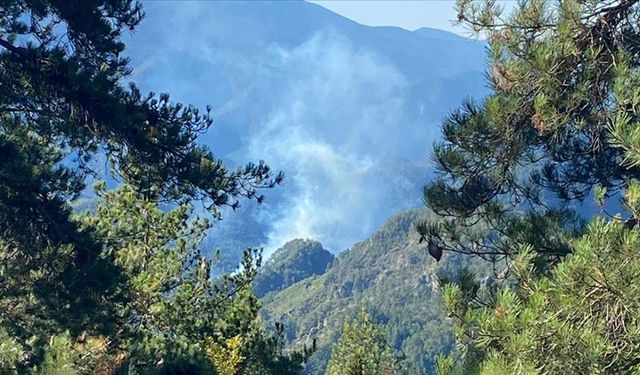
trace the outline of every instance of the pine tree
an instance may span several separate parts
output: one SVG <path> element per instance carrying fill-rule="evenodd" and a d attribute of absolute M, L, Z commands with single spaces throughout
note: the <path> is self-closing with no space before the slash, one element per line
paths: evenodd
<path fill-rule="evenodd" d="M 462 271 L 455 280 L 443 280 L 445 301 L 450 315 L 457 324 L 455 330 L 461 351 L 437 359 L 437 372 L 443 374 L 636 373 L 640 370 L 637 354 L 640 337 L 638 329 L 638 244 L 640 140 L 637 130 L 640 99 L 640 29 L 640 2 L 633 0 L 609 1 L 551 1 L 535 0 L 521 2 L 511 14 L 505 15 L 496 2 L 459 0 L 458 20 L 489 39 L 491 94 L 479 104 L 468 101 L 443 123 L 444 141 L 434 146 L 434 158 L 442 175 L 424 190 L 424 198 L 441 219 L 422 224 L 421 231 L 432 248 L 478 255 L 501 266 L 495 278 L 478 280 L 469 271 Z M 591 218 L 581 209 L 592 195 L 602 210 Z M 609 202 L 622 196 L 622 211 L 612 213 Z"/>
<path fill-rule="evenodd" d="M 345 325 L 341 337 L 333 349 L 326 373 L 328 375 L 390 375 L 399 373 L 399 361 L 388 344 L 388 340 L 383 328 L 372 322 L 370 316 L 363 311 L 357 320 Z"/>
<path fill-rule="evenodd" d="M 447 308 L 457 324 L 456 334 L 459 342 L 463 343 L 462 361 L 456 364 L 455 356 L 438 358 L 438 374 L 579 374 L 596 373 L 629 374 L 640 372 L 640 362 L 637 355 L 640 349 L 640 333 L 638 317 L 640 313 L 640 255 L 637 250 L 640 238 L 637 230 L 625 228 L 621 222 L 598 219 L 588 226 L 587 233 L 573 243 L 573 253 L 554 268 L 550 276 L 541 278 L 534 273 L 532 247 L 523 247 L 513 266 L 515 285 L 486 288 L 470 276 L 445 285 L 444 292 Z"/>
<path fill-rule="evenodd" d="M 85 213 L 79 219 L 84 227 L 90 228 L 105 246 L 102 256 L 110 258 L 123 272 L 126 282 L 122 291 L 127 298 L 117 305 L 118 327 L 116 334 L 102 339 L 106 345 L 101 362 L 117 363 L 116 368 L 133 370 L 144 373 L 162 371 L 173 373 L 233 373 L 250 366 L 264 368 L 267 374 L 271 373 L 274 361 L 285 364 L 272 373 L 294 373 L 299 370 L 303 359 L 298 352 L 286 356 L 275 344 L 273 338 L 264 333 L 257 319 L 259 304 L 250 286 L 262 261 L 257 250 L 246 251 L 240 268 L 232 275 L 225 275 L 217 279 L 211 279 L 211 262 L 201 254 L 200 244 L 211 224 L 209 220 L 192 217 L 193 206 L 183 204 L 169 211 L 161 210 L 156 203 L 145 198 L 128 186 L 107 193 L 102 185 L 97 188 L 102 199 L 95 214 Z M 256 349 L 266 351 L 263 357 L 256 357 Z"/>
<path fill-rule="evenodd" d="M 529 244 L 543 260 L 540 265 L 556 262 L 571 251 L 569 240 L 582 231 L 585 222 L 575 213 L 597 185 L 606 190 L 608 198 L 619 194 L 640 172 L 635 145 L 639 90 L 638 79 L 638 51 L 640 6 L 636 1 L 558 1 L 534 0 L 523 2 L 510 14 L 504 15 L 496 1 L 476 1 L 460 0 L 458 4 L 458 17 L 461 22 L 489 40 L 489 69 L 487 73 L 492 93 L 479 104 L 469 101 L 452 113 L 443 125 L 444 140 L 434 146 L 434 158 L 441 177 L 425 188 L 424 196 L 430 207 L 447 220 L 424 224 L 421 232 L 441 249 L 480 255 L 492 261 L 504 260 L 504 266 L 523 244 Z"/>
<path fill-rule="evenodd" d="M 111 294 L 121 296 L 120 300 L 109 299 L 111 316 L 91 316 L 97 320 L 108 321 L 114 326 L 108 331 L 84 330 L 77 335 L 69 330 L 60 331 L 54 326 L 40 336 L 36 335 L 23 344 L 10 335 L 0 335 L 0 370 L 51 374 L 140 373 L 201 374 L 216 373 L 294 374 L 302 371 L 302 364 L 309 355 L 309 351 L 285 353 L 281 330 L 274 335 L 265 333 L 257 317 L 260 306 L 250 285 L 262 261 L 258 250 L 247 250 L 240 268 L 233 274 L 214 279 L 210 275 L 210 261 L 202 256 L 200 243 L 211 223 L 192 215 L 193 207 L 185 203 L 170 210 L 161 210 L 156 202 L 149 200 L 126 185 L 116 190 L 106 191 L 103 184 L 97 187 L 100 200 L 95 213 L 86 212 L 74 216 L 81 229 L 90 233 L 104 245 L 100 256 L 110 261 L 120 272 L 121 282 L 112 284 Z"/>
<path fill-rule="evenodd" d="M 218 294 L 210 289 L 205 278 L 208 265 L 193 252 L 192 242 L 206 225 L 196 221 L 191 229 L 185 229 L 188 201 L 201 201 L 215 218 L 223 206 L 237 207 L 240 197 L 262 202 L 261 189 L 276 186 L 283 179 L 262 162 L 231 170 L 195 139 L 211 125 L 210 107 L 203 111 L 171 101 L 168 94 L 144 94 L 133 84 L 121 86 L 131 72 L 123 52 L 122 34 L 136 27 L 144 16 L 140 3 L 128 0 L 8 0 L 0 2 L 0 193 L 0 363 L 3 371 L 25 372 L 53 365 L 46 358 L 59 358 L 59 347 L 80 345 L 89 350 L 88 337 L 94 345 L 124 343 L 130 363 L 139 351 L 160 356 L 156 362 L 183 350 L 191 355 L 189 340 L 197 329 L 204 329 L 196 334 L 219 334 L 220 327 L 207 332 L 209 315 L 185 318 L 181 313 L 202 312 Z M 72 213 L 70 203 L 84 190 L 87 177 L 102 177 L 92 168 L 95 158 L 105 156 L 114 175 L 132 189 L 119 194 L 113 207 L 94 218 L 81 220 Z M 210 314 L 226 311 L 227 330 L 246 330 L 254 318 L 255 298 L 243 291 L 238 310 L 213 310 Z M 178 237 L 168 253 L 164 253 L 169 228 L 196 232 L 196 237 L 185 236 L 184 243 Z M 164 217 L 152 203 L 175 203 L 181 207 Z M 237 282 L 234 275 L 220 283 L 222 293 Z M 148 218 L 166 232 L 150 232 L 153 228 L 144 224 Z M 149 316 L 154 318 L 154 329 L 147 325 Z M 154 308 L 150 312 L 141 306 L 147 303 Z M 127 229 L 142 237 L 133 239 Z M 251 257 L 247 270 L 255 268 Z M 108 216 L 114 223 L 104 223 Z"/>

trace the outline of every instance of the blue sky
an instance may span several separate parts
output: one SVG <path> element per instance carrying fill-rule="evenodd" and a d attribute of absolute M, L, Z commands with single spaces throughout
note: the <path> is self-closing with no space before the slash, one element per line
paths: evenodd
<path fill-rule="evenodd" d="M 454 26 L 453 22 L 456 18 L 456 13 L 454 9 L 455 1 L 451 0 L 311 0 L 309 1 L 320 5 L 332 11 L 362 24 L 373 26 L 395 26 L 413 30 L 423 27 L 430 27 L 450 31 L 465 36 L 469 36 L 469 32 L 461 25 Z M 498 1 L 509 8 L 515 4 L 516 0 Z"/>

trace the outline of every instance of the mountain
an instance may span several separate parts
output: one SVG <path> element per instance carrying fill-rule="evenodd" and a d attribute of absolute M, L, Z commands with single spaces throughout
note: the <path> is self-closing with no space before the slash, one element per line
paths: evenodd
<path fill-rule="evenodd" d="M 460 42 L 464 42 L 468 41 L 468 39 L 456 34 L 442 30 L 425 27 L 423 27 L 413 31 L 413 33 L 426 38 L 433 39 L 440 39 L 445 41 Z"/>
<path fill-rule="evenodd" d="M 297 239 L 288 242 L 282 247 L 275 251 L 270 259 L 260 270 L 253 283 L 253 287 L 256 295 L 260 297 L 270 292 L 283 289 L 303 279 L 316 275 L 323 274 L 331 265 L 335 258 L 333 254 L 323 248 L 321 243 L 313 240 L 303 239 Z"/>
<path fill-rule="evenodd" d="M 364 308 L 379 323 L 386 324 L 394 348 L 404 355 L 412 373 L 434 373 L 433 360 L 437 354 L 448 352 L 454 345 L 450 325 L 444 315 L 437 282 L 439 276 L 450 276 L 462 267 L 469 267 L 482 273 L 482 264 L 476 263 L 469 258 L 447 253 L 438 264 L 429 256 L 424 245 L 419 244 L 419 237 L 413 224 L 428 217 L 427 209 L 417 209 L 394 215 L 368 239 L 358 243 L 349 250 L 342 252 L 332 266 L 323 274 L 304 279 L 281 291 L 269 294 L 263 298 L 262 318 L 267 327 L 278 321 L 285 324 L 287 340 L 295 346 L 308 345 L 315 337 L 319 347 L 306 368 L 308 374 L 322 374 L 330 356 L 331 346 L 338 338 L 344 323 L 354 318 Z"/>
<path fill-rule="evenodd" d="M 464 97 L 482 97 L 486 92 L 483 82 L 485 43 L 443 31 L 426 28 L 414 31 L 393 27 L 370 27 L 359 24 L 314 4 L 301 1 L 226 1 L 192 2 L 148 1 L 144 3 L 147 20 L 126 40 L 133 69 L 132 79 L 144 90 L 172 93 L 172 99 L 204 108 L 208 103 L 213 107 L 214 125 L 198 139 L 233 167 L 262 159 L 274 168 L 285 172 L 285 185 L 266 193 L 266 204 L 260 207 L 247 203 L 238 213 L 225 212 L 207 240 L 206 250 L 221 249 L 227 269 L 234 269 L 241 251 L 250 246 L 264 246 L 267 255 L 284 243 L 295 238 L 315 238 L 335 254 L 367 237 L 391 215 L 419 205 L 422 186 L 431 174 L 428 156 L 430 146 L 439 136 L 439 124 L 443 116 Z M 249 228 L 251 235 L 246 237 L 237 228 Z"/>

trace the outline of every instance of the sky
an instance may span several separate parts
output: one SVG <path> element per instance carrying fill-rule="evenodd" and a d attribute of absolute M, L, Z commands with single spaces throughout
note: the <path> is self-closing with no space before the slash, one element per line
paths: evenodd
<path fill-rule="evenodd" d="M 413 30 L 423 27 L 428 27 L 450 31 L 463 36 L 469 36 L 469 32 L 462 26 L 453 24 L 456 17 L 455 0 L 308 0 L 359 23 L 370 26 L 396 26 L 409 30 Z M 498 1 L 508 8 L 514 5 L 516 1 Z"/>

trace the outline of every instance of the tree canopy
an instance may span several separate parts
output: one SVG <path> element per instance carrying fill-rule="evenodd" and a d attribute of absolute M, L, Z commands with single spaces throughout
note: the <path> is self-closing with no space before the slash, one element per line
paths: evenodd
<path fill-rule="evenodd" d="M 640 311 L 640 262 L 638 251 L 638 231 L 626 229 L 618 222 L 609 222 L 599 219 L 589 225 L 587 233 L 572 243 L 573 253 L 555 267 L 551 276 L 538 278 L 533 270 L 531 247 L 524 247 L 514 264 L 514 286 L 487 287 L 466 273 L 446 287 L 444 293 L 447 309 L 458 324 L 456 335 L 464 346 L 462 361 L 455 367 L 452 358 L 443 357 L 438 360 L 439 374 L 530 374 L 637 373 L 640 369 L 637 353 L 640 348 L 640 332 L 637 318 Z"/>
<path fill-rule="evenodd" d="M 615 196 L 638 176 L 640 163 L 636 151 L 639 96 L 638 87 L 638 28 L 639 8 L 636 1 L 560 1 L 532 0 L 520 3 L 511 14 L 504 14 L 499 4 L 493 1 L 458 1 L 458 19 L 473 31 L 488 38 L 489 68 L 487 74 L 492 93 L 478 104 L 469 100 L 447 118 L 443 126 L 443 141 L 434 146 L 434 159 L 441 176 L 425 189 L 424 196 L 430 207 L 448 220 L 423 226 L 423 233 L 445 249 L 480 255 L 490 260 L 503 259 L 517 253 L 520 244 L 529 243 L 537 253 L 549 259 L 559 259 L 571 251 L 567 240 L 583 229 L 584 203 L 596 186 L 606 190 L 606 196 Z"/>
<path fill-rule="evenodd" d="M 281 339 L 264 334 L 255 319 L 259 305 L 248 287 L 261 260 L 255 250 L 246 252 L 243 266 L 236 274 L 210 280 L 209 262 L 199 254 L 199 244 L 210 220 L 193 218 L 191 201 L 202 202 L 214 218 L 223 206 L 237 207 L 241 198 L 263 201 L 260 191 L 281 183 L 283 176 L 259 161 L 231 170 L 206 147 L 198 144 L 196 138 L 212 125 L 211 108 L 203 110 L 170 101 L 169 94 L 142 93 L 134 84 L 124 85 L 131 72 L 121 36 L 135 29 L 145 16 L 140 3 L 129 0 L 5 0 L 0 2 L 0 229 L 0 368 L 2 372 L 87 373 L 99 371 L 159 372 L 176 370 L 233 373 L 249 367 L 260 373 L 286 373 L 299 371 L 303 354 L 283 355 Z M 105 178 L 96 168 L 96 160 L 105 160 L 123 188 L 112 193 L 99 188 L 102 201 L 95 213 L 73 214 L 71 204 L 86 187 L 86 180 Z M 171 203 L 172 210 L 160 210 L 159 204 Z"/>
<path fill-rule="evenodd" d="M 390 346 L 383 328 L 373 323 L 367 313 L 363 311 L 357 319 L 350 323 L 345 324 L 341 337 L 332 350 L 331 358 L 326 371 L 326 375 L 390 375 L 397 374 L 399 367 L 398 360 Z"/>
<path fill-rule="evenodd" d="M 443 123 L 444 140 L 434 147 L 434 158 L 441 176 L 424 189 L 424 199 L 440 218 L 420 226 L 425 240 L 442 250 L 473 254 L 499 265 L 495 277 L 480 279 L 464 269 L 456 278 L 443 280 L 445 302 L 450 316 L 455 321 L 459 352 L 438 358 L 437 371 L 441 374 L 471 374 L 636 373 L 638 369 L 638 262 L 636 258 L 640 154 L 638 126 L 640 106 L 640 4 L 636 0 L 604 1 L 556 1 L 534 0 L 519 2 L 513 11 L 506 15 L 496 1 L 458 0 L 458 20 L 489 40 L 489 67 L 487 75 L 493 92 L 479 103 L 467 101 Z"/>
<path fill-rule="evenodd" d="M 0 77 L 3 83 L 0 92 L 1 137 L 0 141 L 2 184 L 0 216 L 4 237 L 18 243 L 39 246 L 44 242 L 71 243 L 66 201 L 76 196 L 84 187 L 83 181 L 87 175 L 95 174 L 90 162 L 97 153 L 105 153 L 114 173 L 147 197 L 165 200 L 202 200 L 216 214 L 219 207 L 226 205 L 237 206 L 236 197 L 247 197 L 262 201 L 259 189 L 273 186 L 282 180 L 282 174 L 274 175 L 264 163 L 247 165 L 234 171 L 229 169 L 206 148 L 196 143 L 196 138 L 212 124 L 209 107 L 204 114 L 194 107 L 171 102 L 168 95 L 143 94 L 133 83 L 127 88 L 121 85 L 131 71 L 123 54 L 124 46 L 121 37 L 124 32 L 135 29 L 143 17 L 141 4 L 132 0 L 78 1 L 3 1 L 0 17 Z"/>

